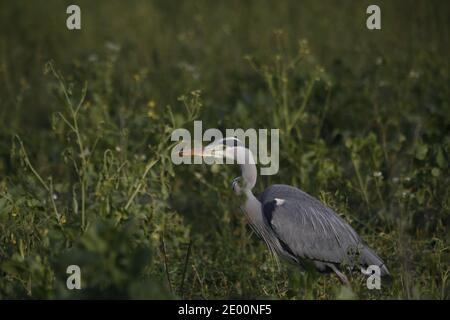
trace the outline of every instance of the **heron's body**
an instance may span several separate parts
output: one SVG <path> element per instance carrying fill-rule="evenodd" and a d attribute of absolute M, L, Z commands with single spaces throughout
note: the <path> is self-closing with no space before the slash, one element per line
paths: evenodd
<path fill-rule="evenodd" d="M 356 268 L 365 268 L 371 265 L 379 266 L 381 275 L 388 275 L 389 271 L 382 260 L 373 250 L 369 248 L 348 223 L 320 201 L 297 188 L 291 186 L 278 184 L 267 187 L 258 199 L 253 195 L 252 190 L 256 184 L 257 172 L 252 153 L 237 138 L 231 137 L 214 142 L 201 150 L 194 150 L 187 152 L 188 155 L 193 154 L 219 158 L 224 157 L 236 160 L 237 159 L 241 169 L 242 176 L 233 180 L 233 190 L 238 194 L 243 193 L 246 198 L 243 208 L 249 219 L 250 224 L 259 236 L 264 240 L 271 251 L 302 266 L 309 260 L 319 272 L 334 271 L 343 282 L 348 283 L 347 276 L 341 271 Z"/>
<path fill-rule="evenodd" d="M 323 272 L 334 271 L 342 281 L 346 282 L 346 276 L 339 270 L 344 266 L 349 269 L 356 267 L 361 267 L 365 268 L 370 265 L 376 265 L 380 267 L 381 275 L 385 275 L 389 273 L 382 260 L 364 242 L 346 221 L 341 218 L 331 209 L 315 198 L 297 188 L 286 185 L 272 185 L 264 190 L 256 205 L 251 192 L 247 192 L 247 200 L 244 208 L 249 218 L 250 223 L 257 232 L 264 239 L 271 250 L 275 251 L 278 255 L 301 265 L 306 261 L 311 261 L 318 271 Z"/>

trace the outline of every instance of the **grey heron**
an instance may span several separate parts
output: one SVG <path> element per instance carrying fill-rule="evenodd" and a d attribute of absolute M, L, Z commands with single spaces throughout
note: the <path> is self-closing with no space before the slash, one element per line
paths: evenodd
<path fill-rule="evenodd" d="M 270 251 L 303 267 L 310 265 L 321 273 L 334 272 L 344 284 L 349 284 L 348 278 L 343 272 L 358 267 L 363 271 L 369 266 L 374 265 L 379 267 L 381 276 L 389 275 L 389 271 L 383 261 L 360 237 L 350 225 L 330 208 L 312 196 L 293 186 L 278 184 L 267 187 L 258 199 L 252 192 L 257 180 L 257 170 L 252 152 L 238 139 L 234 137 L 228 137 L 213 142 L 206 147 L 182 152 L 183 156 L 197 156 L 236 160 L 241 170 L 241 176 L 234 179 L 232 183 L 232 187 L 235 193 L 245 195 L 245 202 L 243 208 L 253 229 L 266 243 Z"/>

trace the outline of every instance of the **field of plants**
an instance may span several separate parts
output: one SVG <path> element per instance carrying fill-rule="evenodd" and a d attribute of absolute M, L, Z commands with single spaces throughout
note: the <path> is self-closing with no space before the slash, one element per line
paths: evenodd
<path fill-rule="evenodd" d="M 377 1 L 382 13 L 382 30 L 367 30 L 366 25 L 368 1 L 333 0 L 273 1 L 143 1 L 51 1 L 0 0 L 0 299 L 131 298 L 144 299 L 450 299 L 450 291 L 450 87 L 449 64 L 450 42 L 449 1 Z M 351 287 L 343 286 L 335 275 L 321 275 L 301 270 L 291 263 L 274 261 L 264 243 L 251 230 L 229 183 L 240 173 L 234 166 L 174 165 L 169 156 L 174 145 L 169 136 L 177 128 L 193 129 L 193 120 L 202 120 L 204 128 L 280 128 L 280 169 L 277 175 L 259 177 L 254 192 L 259 195 L 268 185 L 279 183 L 294 185 L 311 194 L 338 212 L 385 261 L 393 276 L 389 282 L 383 281 L 380 290 L 367 290 L 365 276 L 356 272 L 351 278 Z M 75 3 L 81 7 L 81 30 L 66 29 L 66 7 Z M 82 290 L 68 290 L 66 267 L 74 264 L 82 268 Z"/>

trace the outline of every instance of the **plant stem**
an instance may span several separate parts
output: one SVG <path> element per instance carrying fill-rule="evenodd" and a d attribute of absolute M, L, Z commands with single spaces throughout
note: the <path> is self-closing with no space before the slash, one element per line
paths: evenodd
<path fill-rule="evenodd" d="M 154 160 L 147 165 L 145 170 L 141 178 L 140 179 L 138 184 L 135 190 L 129 199 L 127 203 L 124 208 L 125 208 L 126 211 L 129 207 L 142 186 L 143 181 L 147 175 L 149 171 L 158 161 L 158 159 Z"/>

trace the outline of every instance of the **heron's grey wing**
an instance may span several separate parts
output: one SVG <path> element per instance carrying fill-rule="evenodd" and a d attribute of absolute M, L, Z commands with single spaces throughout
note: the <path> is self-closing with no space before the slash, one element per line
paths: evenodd
<path fill-rule="evenodd" d="M 283 246 L 287 246 L 292 253 L 298 257 L 327 262 L 340 263 L 347 261 L 349 249 L 357 250 L 363 247 L 362 241 L 350 225 L 341 218 L 331 209 L 326 206 L 316 199 L 296 188 L 282 185 L 277 185 L 267 188 L 261 198 L 263 208 L 263 212 L 267 223 L 272 229 Z"/>

